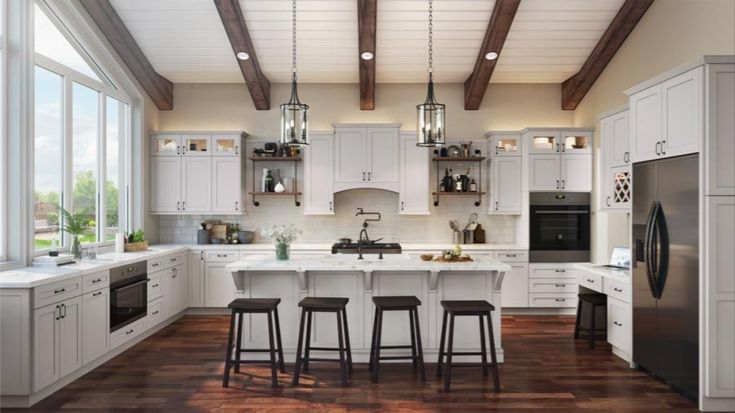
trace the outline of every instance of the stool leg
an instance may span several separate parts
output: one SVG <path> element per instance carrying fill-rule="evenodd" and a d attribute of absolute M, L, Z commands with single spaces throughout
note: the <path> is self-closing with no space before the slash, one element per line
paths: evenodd
<path fill-rule="evenodd" d="M 353 373 L 353 367 L 352 358 L 351 347 L 348 328 L 348 323 L 347 318 L 346 309 L 342 309 L 342 317 L 344 328 L 344 334 L 346 347 L 347 359 L 348 373 L 351 374 Z"/>
<path fill-rule="evenodd" d="M 374 356 L 372 375 L 372 381 L 377 384 L 379 376 L 380 360 L 380 355 L 382 336 L 382 331 L 383 311 L 379 309 L 378 314 L 378 321 L 376 338 Z"/>
<path fill-rule="evenodd" d="M 441 377 L 442 373 L 442 366 L 444 354 L 444 348 L 446 335 L 447 321 L 448 314 L 446 310 L 444 310 L 442 322 L 442 326 L 441 330 L 439 351 L 437 367 L 436 377 Z"/>
<path fill-rule="evenodd" d="M 450 317 L 449 332 L 447 354 L 447 368 L 444 374 L 444 392 L 450 392 L 450 386 L 452 367 L 453 344 L 454 332 L 454 324 L 455 316 L 452 314 Z"/>
<path fill-rule="evenodd" d="M 232 351 L 233 341 L 233 337 L 235 326 L 235 313 L 233 310 L 231 316 L 226 353 L 225 364 L 223 378 L 223 387 L 228 387 L 229 380 L 229 376 L 231 365 Z"/>
<path fill-rule="evenodd" d="M 578 300 L 577 314 L 576 317 L 574 333 L 574 337 L 576 340 L 579 336 L 580 323 L 582 306 L 583 303 L 582 300 Z"/>
<path fill-rule="evenodd" d="M 592 308 L 590 325 L 589 336 L 589 347 L 590 349 L 594 349 L 595 341 L 595 331 L 596 307 L 595 305 L 591 305 Z"/>
<path fill-rule="evenodd" d="M 302 363 L 302 355 L 303 341 L 306 311 L 305 309 L 302 309 L 299 330 L 297 347 L 296 360 L 294 374 L 292 384 L 297 385 L 299 381 L 300 370 Z"/>
<path fill-rule="evenodd" d="M 371 346 L 369 360 L 369 371 L 372 371 L 373 367 L 374 360 L 373 360 L 375 349 L 375 344 L 377 328 L 378 318 L 378 308 L 379 307 L 375 306 L 375 313 L 373 323 L 372 333 L 371 340 Z"/>
<path fill-rule="evenodd" d="M 280 329 L 280 325 L 277 307 L 274 310 L 275 326 L 276 332 L 276 337 L 278 356 L 278 360 L 279 368 L 281 373 L 285 373 L 285 366 L 283 352 L 283 348 Z"/>
<path fill-rule="evenodd" d="M 242 333 L 243 317 L 243 313 L 238 313 L 237 332 L 237 336 L 236 334 L 237 340 L 235 346 L 236 350 L 235 357 L 236 363 L 234 367 L 235 373 L 240 373 L 240 365 L 242 350 Z"/>
<path fill-rule="evenodd" d="M 338 332 L 339 354 L 340 371 L 341 385 L 346 387 L 347 383 L 347 369 L 345 357 L 345 350 L 343 334 L 342 319 L 341 321 L 342 316 L 341 311 L 336 311 Z"/>
<path fill-rule="evenodd" d="M 416 346 L 415 331 L 413 312 L 410 308 L 408 312 L 410 324 L 410 337 L 411 341 L 412 365 L 414 375 L 417 372 L 418 366 Z"/>
<path fill-rule="evenodd" d="M 480 335 L 481 347 L 481 360 L 483 375 L 484 377 L 488 377 L 488 373 L 487 354 L 486 346 L 485 331 L 483 315 L 480 313 L 479 318 Z"/>
<path fill-rule="evenodd" d="M 424 361 L 423 356 L 422 343 L 420 331 L 420 327 L 418 315 L 418 311 L 414 307 L 413 312 L 415 322 L 414 322 L 416 334 L 416 345 L 418 353 L 418 360 L 421 378 L 422 382 L 426 380 L 425 371 Z"/>
<path fill-rule="evenodd" d="M 311 340 L 312 320 L 313 314 L 311 310 L 307 310 L 307 324 L 306 331 L 305 348 L 303 364 L 303 368 L 304 372 L 308 372 L 309 368 L 309 364 L 310 350 Z"/>
<path fill-rule="evenodd" d="M 487 318 L 488 328 L 488 332 L 490 340 L 490 350 L 494 385 L 494 389 L 496 392 L 500 392 L 500 387 L 499 372 L 496 355 L 496 349 L 492 321 L 492 312 L 488 310 Z"/>
<path fill-rule="evenodd" d="M 268 321 L 269 343 L 269 350 L 271 371 L 272 385 L 273 389 L 278 387 L 278 377 L 277 379 L 278 365 L 276 359 L 276 352 L 274 338 L 274 333 L 273 316 L 270 311 L 267 314 Z"/>

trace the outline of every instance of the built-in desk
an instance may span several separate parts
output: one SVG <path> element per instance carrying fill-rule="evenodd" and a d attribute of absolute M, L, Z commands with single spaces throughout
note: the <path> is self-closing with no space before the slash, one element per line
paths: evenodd
<path fill-rule="evenodd" d="M 575 267 L 578 271 L 578 283 L 580 289 L 586 288 L 607 295 L 607 341 L 612 345 L 613 353 L 628 362 L 632 362 L 632 311 L 631 307 L 632 295 L 630 270 L 621 270 L 590 264 L 576 264 Z"/>

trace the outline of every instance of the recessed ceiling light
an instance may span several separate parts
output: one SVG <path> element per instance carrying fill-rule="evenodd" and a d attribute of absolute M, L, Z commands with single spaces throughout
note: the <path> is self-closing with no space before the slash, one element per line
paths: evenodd
<path fill-rule="evenodd" d="M 374 54 L 372 52 L 366 51 L 364 52 L 362 52 L 360 56 L 363 60 L 371 60 L 374 58 Z"/>
<path fill-rule="evenodd" d="M 485 54 L 485 59 L 488 60 L 493 60 L 497 59 L 498 55 L 498 53 L 492 51 Z"/>
<path fill-rule="evenodd" d="M 250 58 L 249 53 L 241 51 L 241 52 L 236 53 L 236 57 L 240 60 L 247 60 Z"/>

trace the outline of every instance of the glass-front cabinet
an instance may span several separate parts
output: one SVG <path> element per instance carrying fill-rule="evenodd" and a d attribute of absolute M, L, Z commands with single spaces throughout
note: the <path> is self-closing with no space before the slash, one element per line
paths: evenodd
<path fill-rule="evenodd" d="M 181 135 L 154 135 L 151 140 L 151 156 L 177 156 L 181 155 Z"/>
<path fill-rule="evenodd" d="M 492 140 L 491 155 L 496 156 L 520 156 L 522 153 L 522 140 L 520 134 L 499 134 L 497 135 L 492 135 Z"/>
<path fill-rule="evenodd" d="M 561 132 L 561 141 L 559 147 L 560 151 L 564 153 L 592 153 L 592 140 L 591 133 L 585 132 L 574 132 L 570 133 L 566 132 Z"/>
<path fill-rule="evenodd" d="M 239 135 L 212 135 L 213 151 L 213 156 L 238 156 L 241 150 L 240 146 L 241 138 Z"/>
<path fill-rule="evenodd" d="M 183 147 L 183 154 L 187 156 L 211 156 L 211 135 L 182 135 Z"/>
<path fill-rule="evenodd" d="M 529 153 L 557 153 L 561 151 L 559 149 L 560 135 L 559 131 L 532 131 L 527 133 L 529 137 L 528 141 L 529 145 Z"/>

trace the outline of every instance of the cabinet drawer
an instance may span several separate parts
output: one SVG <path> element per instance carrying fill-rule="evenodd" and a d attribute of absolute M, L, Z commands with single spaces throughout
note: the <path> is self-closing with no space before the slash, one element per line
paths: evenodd
<path fill-rule="evenodd" d="M 631 330 L 629 312 L 629 304 L 620 301 L 613 298 L 608 298 L 607 311 L 607 341 L 612 345 L 628 353 L 630 352 L 631 342 Z"/>
<path fill-rule="evenodd" d="M 561 278 L 559 279 L 529 279 L 529 293 L 577 293 L 577 280 L 573 278 Z"/>
<path fill-rule="evenodd" d="M 577 305 L 577 293 L 529 293 L 529 307 L 553 307 L 564 308 L 568 307 L 573 308 Z"/>
<path fill-rule="evenodd" d="M 630 300 L 629 297 L 630 285 L 625 283 L 624 282 L 609 278 L 606 278 L 604 282 L 604 293 L 611 297 L 622 301 L 629 304 Z"/>
<path fill-rule="evenodd" d="M 208 261 L 215 262 L 213 261 L 231 262 L 238 260 L 239 256 L 239 253 L 235 251 L 207 251 L 205 254 L 205 261 Z"/>
<path fill-rule="evenodd" d="M 146 317 L 143 318 L 123 327 L 116 331 L 111 333 L 110 338 L 111 350 L 136 337 L 141 334 L 145 331 L 146 321 Z"/>
<path fill-rule="evenodd" d="M 148 309 L 146 327 L 151 328 L 159 324 L 163 319 L 163 299 L 164 298 L 160 297 L 148 303 Z"/>
<path fill-rule="evenodd" d="M 165 257 L 164 258 L 164 268 L 168 268 L 183 264 L 185 259 L 185 258 L 184 254 L 175 254 L 177 255 L 172 255 Z"/>
<path fill-rule="evenodd" d="M 496 252 L 495 257 L 498 261 L 505 262 L 528 262 L 528 251 L 522 250 L 517 251 L 500 251 Z"/>
<path fill-rule="evenodd" d="M 579 285 L 598 292 L 603 292 L 603 281 L 601 276 L 593 274 L 580 272 L 578 276 L 578 281 Z"/>
<path fill-rule="evenodd" d="M 149 302 L 158 298 L 163 295 L 163 277 L 166 272 L 160 271 L 157 273 L 149 276 L 149 280 L 147 286 L 147 298 Z"/>
<path fill-rule="evenodd" d="M 165 268 L 165 257 L 157 257 L 159 258 L 154 258 L 147 261 L 147 270 L 148 274 L 155 273 L 153 272 L 159 271 Z"/>
<path fill-rule="evenodd" d="M 535 264 L 529 265 L 529 278 L 546 278 L 575 277 L 575 271 L 572 269 L 562 264 L 557 266 L 554 265 L 542 266 Z"/>
<path fill-rule="evenodd" d="M 66 299 L 81 295 L 82 289 L 82 282 L 81 277 L 76 277 L 71 279 L 60 281 L 50 284 L 34 288 L 34 308 L 37 308 L 62 301 Z"/>
<path fill-rule="evenodd" d="M 95 273 L 86 275 L 82 277 L 82 293 L 86 293 L 110 286 L 109 285 L 109 271 L 103 271 Z"/>

